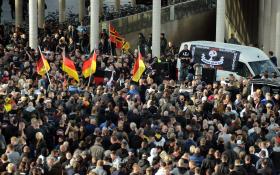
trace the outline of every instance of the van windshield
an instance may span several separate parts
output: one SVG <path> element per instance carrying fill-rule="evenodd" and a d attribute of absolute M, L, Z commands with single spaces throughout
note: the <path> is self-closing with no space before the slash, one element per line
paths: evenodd
<path fill-rule="evenodd" d="M 264 73 L 266 71 L 268 72 L 270 76 L 274 73 L 276 73 L 277 76 L 280 76 L 280 74 L 276 67 L 274 65 L 270 60 L 261 60 L 263 61 L 249 62 L 249 64 L 255 74 L 256 75 L 260 75 Z"/>

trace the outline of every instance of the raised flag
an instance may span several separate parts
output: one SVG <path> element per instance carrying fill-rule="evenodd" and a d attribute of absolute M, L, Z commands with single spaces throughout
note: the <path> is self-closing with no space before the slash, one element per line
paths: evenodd
<path fill-rule="evenodd" d="M 10 112 L 12 109 L 12 100 L 10 98 L 6 98 L 5 101 L 4 107 L 6 112 Z"/>
<path fill-rule="evenodd" d="M 109 38 L 111 42 L 116 44 L 116 48 L 122 48 L 123 46 L 124 38 L 122 37 L 121 36 L 111 24 L 109 26 Z"/>
<path fill-rule="evenodd" d="M 115 43 L 116 41 L 116 32 L 118 34 L 114 27 L 110 24 L 109 25 L 109 38 L 111 42 Z"/>
<path fill-rule="evenodd" d="M 77 72 L 76 69 L 74 62 L 70 59 L 65 56 L 65 54 L 63 54 L 63 59 L 62 70 L 68 74 L 68 76 L 74 78 L 78 83 L 79 81 L 79 77 Z"/>
<path fill-rule="evenodd" d="M 130 48 L 130 43 L 124 40 L 122 45 L 122 49 L 126 52 L 128 52 Z"/>
<path fill-rule="evenodd" d="M 50 69 L 50 68 L 49 64 L 44 55 L 41 51 L 40 49 L 40 57 L 37 62 L 36 64 L 37 66 L 36 70 L 37 68 L 37 73 L 42 76 L 46 74 Z"/>
<path fill-rule="evenodd" d="M 143 61 L 142 56 L 140 52 L 141 51 L 139 51 L 137 60 L 135 61 L 133 69 L 133 75 L 132 80 L 136 82 L 138 82 L 140 79 L 142 75 L 145 70 L 145 65 Z"/>
<path fill-rule="evenodd" d="M 90 76 L 96 72 L 96 62 L 97 56 L 95 52 L 94 50 L 94 52 L 90 57 L 88 60 L 84 61 L 82 69 L 82 72 L 85 78 L 89 77 Z"/>

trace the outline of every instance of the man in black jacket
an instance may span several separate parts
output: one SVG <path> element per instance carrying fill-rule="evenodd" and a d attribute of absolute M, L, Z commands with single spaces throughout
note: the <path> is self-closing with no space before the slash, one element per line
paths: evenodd
<path fill-rule="evenodd" d="M 274 53 L 271 51 L 269 51 L 269 55 L 270 59 L 275 66 L 277 67 L 277 59 L 275 55 L 274 57 Z"/>
<path fill-rule="evenodd" d="M 206 159 L 203 160 L 201 166 L 201 173 L 202 175 L 206 174 L 206 170 L 209 169 L 215 170 L 214 169 L 214 168 L 216 164 L 215 155 L 214 157 L 215 150 L 211 148 L 210 148 L 208 152 L 208 154 L 206 158 Z"/>
<path fill-rule="evenodd" d="M 49 175 L 57 175 L 62 174 L 62 167 L 59 161 L 55 162 L 55 158 L 53 157 L 48 157 L 47 160 L 47 170 L 46 174 Z"/>
<path fill-rule="evenodd" d="M 218 174 L 229 174 L 229 170 L 228 157 L 226 154 L 222 154 L 221 161 L 222 161 L 220 165 L 219 163 L 218 170 Z"/>
<path fill-rule="evenodd" d="M 160 49 L 161 55 L 165 55 L 165 52 L 167 48 L 168 42 L 167 44 L 167 39 L 165 38 L 165 34 L 163 33 L 161 33 L 160 44 Z"/>
<path fill-rule="evenodd" d="M 272 161 L 274 170 L 276 174 L 279 174 L 280 172 L 280 137 L 277 137 L 276 140 L 275 147 L 274 145 L 273 150 L 270 155 L 271 156 L 269 156 Z"/>
<path fill-rule="evenodd" d="M 269 166 L 269 161 L 266 159 L 262 159 L 261 166 L 261 168 L 257 170 L 257 173 L 261 175 L 272 175 L 272 170 Z"/>
<path fill-rule="evenodd" d="M 246 155 L 245 158 L 245 162 L 243 166 L 245 169 L 248 175 L 256 175 L 257 174 L 257 170 L 256 170 L 255 166 L 252 165 L 251 160 L 251 156 L 250 155 Z"/>

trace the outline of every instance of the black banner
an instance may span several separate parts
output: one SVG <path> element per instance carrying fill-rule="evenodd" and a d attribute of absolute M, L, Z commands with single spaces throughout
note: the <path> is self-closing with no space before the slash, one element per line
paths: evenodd
<path fill-rule="evenodd" d="M 199 63 L 201 64 L 208 65 L 213 68 L 220 69 L 218 70 L 234 71 L 238 60 L 239 60 L 240 52 L 238 51 L 224 49 L 211 47 L 204 46 L 198 45 L 192 45 L 191 48 L 192 57 L 193 57 L 195 63 Z"/>

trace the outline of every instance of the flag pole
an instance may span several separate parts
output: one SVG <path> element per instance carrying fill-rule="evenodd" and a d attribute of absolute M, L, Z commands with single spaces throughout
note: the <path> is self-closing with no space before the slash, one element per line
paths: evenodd
<path fill-rule="evenodd" d="M 49 81 L 50 85 L 52 85 L 52 83 L 51 83 L 48 71 L 46 69 L 44 59 L 43 61 L 44 69 L 45 69 L 47 76 L 47 77 Z M 42 56 L 43 53 L 42 52 L 40 46 L 38 46 L 40 52 L 40 56 Z"/>
<path fill-rule="evenodd" d="M 66 87 L 68 90 L 68 83 L 69 77 L 64 70 L 63 70 L 64 66 L 65 54 L 66 56 L 65 51 L 65 47 L 63 47 L 62 50 L 63 50 L 62 55 L 61 55 L 63 59 L 62 67 L 63 73 L 64 71 L 64 79 L 66 75 L 67 75 L 66 84 L 67 82 Z"/>
<path fill-rule="evenodd" d="M 109 38 L 110 42 L 109 43 L 111 51 L 111 56 L 113 56 L 112 42 L 110 38 L 111 32 L 110 31 L 111 27 L 111 23 L 109 21 L 109 30 L 108 28 L 109 34 Z"/>
<path fill-rule="evenodd" d="M 90 74 L 88 83 L 87 87 L 91 86 L 90 85 L 91 78 L 92 74 L 92 61 L 91 63 L 90 67 L 91 65 L 90 70 Z M 93 54 L 95 54 L 95 50 L 94 49 Z"/>

